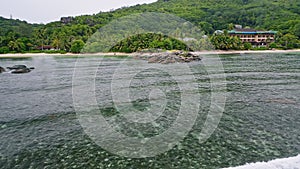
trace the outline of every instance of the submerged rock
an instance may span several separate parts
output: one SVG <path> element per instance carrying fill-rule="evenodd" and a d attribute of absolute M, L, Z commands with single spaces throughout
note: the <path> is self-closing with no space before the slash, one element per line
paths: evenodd
<path fill-rule="evenodd" d="M 135 59 L 140 59 L 149 61 L 147 62 L 150 63 L 154 63 L 169 64 L 179 62 L 179 63 L 196 61 L 200 61 L 202 58 L 198 55 L 195 54 L 191 52 L 187 52 L 177 51 L 176 52 L 172 52 L 156 53 L 136 53 L 134 56 Z"/>

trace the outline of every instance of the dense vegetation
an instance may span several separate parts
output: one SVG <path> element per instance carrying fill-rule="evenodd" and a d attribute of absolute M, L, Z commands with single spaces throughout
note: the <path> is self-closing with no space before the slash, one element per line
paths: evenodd
<path fill-rule="evenodd" d="M 50 45 L 57 50 L 66 51 L 71 51 L 72 43 L 80 41 L 86 42 L 88 38 L 100 28 L 115 19 L 124 16 L 135 13 L 148 12 L 158 12 L 174 14 L 191 22 L 203 30 L 206 34 L 210 35 L 213 44 L 219 49 L 245 49 L 249 48 L 249 44 L 242 44 L 236 39 L 230 38 L 224 34 L 219 37 L 212 36 L 215 30 L 222 30 L 231 28 L 232 24 L 237 24 L 263 30 L 274 30 L 279 31 L 276 42 L 270 46 L 288 49 L 291 48 L 299 48 L 300 30 L 300 0 L 158 0 L 157 2 L 145 5 L 138 5 L 131 7 L 126 7 L 109 12 L 103 12 L 93 15 L 88 15 L 71 18 L 66 22 L 54 22 L 44 25 L 37 25 L 29 24 L 23 21 L 11 20 L 0 18 L 0 53 L 15 52 L 20 52 L 36 50 L 38 46 Z M 225 40 L 227 47 L 222 44 Z M 156 43 L 154 46 L 161 46 Z"/>
<path fill-rule="evenodd" d="M 144 49 L 162 49 L 171 50 L 175 49 L 182 50 L 190 50 L 187 45 L 186 45 L 182 42 L 176 39 L 171 38 L 165 35 L 159 34 L 148 33 L 146 34 L 139 34 L 135 36 L 132 36 L 128 38 L 123 40 L 113 47 L 110 51 L 115 52 L 121 52 L 130 53 L 140 51 Z"/>

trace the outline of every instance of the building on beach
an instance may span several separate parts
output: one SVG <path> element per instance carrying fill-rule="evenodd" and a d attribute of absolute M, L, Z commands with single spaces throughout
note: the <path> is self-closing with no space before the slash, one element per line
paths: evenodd
<path fill-rule="evenodd" d="M 275 36 L 277 32 L 275 31 L 262 31 L 249 28 L 242 28 L 242 26 L 240 25 L 236 25 L 234 29 L 228 32 L 230 36 L 234 36 L 240 38 L 243 43 L 250 43 L 255 47 L 262 47 L 269 46 L 269 44 L 275 41 Z"/>
<path fill-rule="evenodd" d="M 39 46 L 35 48 L 38 50 L 56 50 L 53 46 L 49 45 L 42 45 L 44 46 Z"/>

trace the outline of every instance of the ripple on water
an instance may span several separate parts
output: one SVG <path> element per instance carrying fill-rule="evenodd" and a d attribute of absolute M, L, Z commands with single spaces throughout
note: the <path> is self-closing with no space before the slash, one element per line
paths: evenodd
<path fill-rule="evenodd" d="M 202 63 L 197 62 L 189 63 L 198 84 L 201 100 L 200 111 L 194 127 L 186 138 L 171 150 L 153 158 L 131 159 L 114 155 L 106 151 L 94 143 L 84 132 L 79 123 L 73 108 L 72 91 L 72 77 L 76 58 L 62 58 L 56 57 L 34 58 L 22 60 L 1 60 L 1 66 L 5 67 L 17 64 L 23 64 L 36 67 L 35 71 L 25 75 L 18 76 L 7 74 L 0 74 L 0 91 L 3 97 L 0 98 L 0 168 L 120 168 L 221 168 L 259 161 L 268 161 L 275 158 L 281 158 L 297 155 L 300 150 L 300 110 L 299 96 L 300 92 L 300 54 L 245 54 L 243 55 L 225 55 L 221 57 L 226 74 L 228 91 L 225 111 L 218 128 L 206 142 L 199 144 L 198 139 L 210 105 L 210 77 L 217 79 L 222 76 L 221 72 L 214 72 L 209 78 Z M 160 76 L 161 82 L 142 81 L 150 75 L 145 72 L 138 74 L 131 84 L 132 90 L 140 93 L 144 92 L 143 87 L 155 86 L 167 91 L 168 103 L 166 111 L 152 128 L 147 125 L 135 125 L 121 118 L 112 101 L 109 84 L 115 69 L 123 59 L 119 58 L 108 58 L 104 57 L 100 63 L 95 57 L 79 58 L 92 63 L 89 67 L 81 67 L 81 71 L 88 70 L 92 67 L 98 67 L 98 75 L 96 79 L 96 94 L 100 112 L 107 119 L 110 124 L 118 125 L 117 130 L 132 136 L 151 136 L 162 133 L 169 127 L 176 116 L 180 103 L 180 90 L 168 75 L 158 72 L 157 76 Z M 139 110 L 145 110 L 149 105 L 147 95 L 149 91 L 145 90 L 145 95 L 134 95 L 132 104 Z M 138 130 L 144 128 L 144 133 Z M 183 73 L 182 78 L 186 77 Z"/>

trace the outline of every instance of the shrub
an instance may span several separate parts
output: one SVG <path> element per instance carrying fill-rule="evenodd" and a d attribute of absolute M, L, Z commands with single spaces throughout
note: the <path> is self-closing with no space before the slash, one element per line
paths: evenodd
<path fill-rule="evenodd" d="M 0 47 L 0 54 L 5 54 L 10 52 L 8 51 L 10 51 L 8 47 L 4 46 L 5 47 Z"/>
<path fill-rule="evenodd" d="M 71 52 L 74 53 L 80 53 L 84 46 L 84 42 L 81 40 L 77 40 L 73 41 L 73 42 L 71 46 Z"/>
<path fill-rule="evenodd" d="M 250 43 L 245 43 L 244 45 L 244 49 L 247 50 L 253 49 L 252 48 L 252 44 Z"/>
<path fill-rule="evenodd" d="M 272 42 L 269 46 L 269 48 L 273 49 L 276 48 L 277 48 L 277 44 L 274 42 Z"/>

